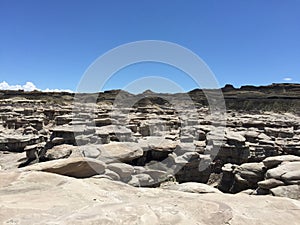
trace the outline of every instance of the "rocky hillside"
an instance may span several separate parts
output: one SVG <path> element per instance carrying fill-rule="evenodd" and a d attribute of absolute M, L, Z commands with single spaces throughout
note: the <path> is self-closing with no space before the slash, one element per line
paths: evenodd
<path fill-rule="evenodd" d="M 227 85 L 221 89 L 223 93 L 227 108 L 233 110 L 256 111 L 265 111 L 288 112 L 299 113 L 300 105 L 300 84 L 274 84 L 266 86 L 243 86 L 240 88 L 236 88 L 231 85 Z M 17 91 L 6 91 L 0 90 L 0 99 L 17 98 L 25 98 L 31 100 L 39 100 L 53 103 L 64 104 L 69 104 L 73 101 L 75 94 L 66 92 L 58 93 L 54 92 L 52 93 L 48 93 L 35 91 L 31 92 Z M 114 90 L 112 91 L 107 91 L 95 94 L 82 94 L 83 98 L 89 101 L 95 102 L 95 95 L 97 96 L 97 102 L 107 102 L 113 104 L 115 97 L 119 94 L 120 90 Z M 187 93 L 195 103 L 201 106 L 206 106 L 208 105 L 206 97 L 203 91 L 198 88 Z M 157 95 L 151 91 L 145 91 L 144 93 L 136 96 L 137 100 L 144 96 Z M 180 96 L 180 94 L 172 94 L 174 95 L 160 93 L 160 97 L 163 99 L 166 97 L 170 98 L 170 96 Z M 132 94 L 123 92 L 124 98 L 129 97 L 135 97 Z M 160 100 L 157 98 L 149 100 L 155 103 Z"/>
<path fill-rule="evenodd" d="M 116 90 L 97 94 L 49 93 L 12 91 L 1 91 L 0 98 L 0 221 L 4 224 L 247 224 L 281 224 L 288 219 L 290 224 L 298 224 L 300 217 L 300 117 L 297 113 L 300 95 L 300 84 L 275 84 L 270 86 L 260 87 L 249 86 L 238 89 L 228 85 L 222 89 L 227 107 L 226 117 L 220 123 L 212 116 L 203 91 L 195 89 L 187 94 L 158 94 L 148 91 L 138 96 Z M 190 108 L 186 101 L 187 95 L 193 99 L 195 108 Z M 178 101 L 175 106 L 173 100 Z"/>

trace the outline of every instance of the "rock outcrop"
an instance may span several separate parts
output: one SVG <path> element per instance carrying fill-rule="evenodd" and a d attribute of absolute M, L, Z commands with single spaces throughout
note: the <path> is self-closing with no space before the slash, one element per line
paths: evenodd
<path fill-rule="evenodd" d="M 118 224 L 204 224 L 231 224 L 236 225 L 253 223 L 258 224 L 283 224 L 287 221 L 292 225 L 296 225 L 300 219 L 300 206 L 299 201 L 283 198 L 277 198 L 266 196 L 259 198 L 242 194 L 230 196 L 218 193 L 202 194 L 168 190 L 135 188 L 121 183 L 99 178 L 76 179 L 45 172 L 25 172 L 21 173 L 13 172 L 1 172 L 0 177 L 0 203 L 1 209 L 0 224 Z"/>
<path fill-rule="evenodd" d="M 210 108 L 202 90 L 193 90 L 187 94 L 157 94 L 149 91 L 136 95 L 116 90 L 93 94 L 50 93 L 11 91 L 0 91 L 0 223 L 9 224 L 250 224 L 281 224 L 287 221 L 295 225 L 299 221 L 300 179 L 300 133 L 299 114 L 300 84 L 275 84 L 265 87 L 246 86 L 238 89 L 228 85 L 222 89 L 227 108 L 226 117 L 218 122 L 210 112 Z M 183 100 L 189 97 L 194 101 L 192 107 Z M 216 90 L 209 90 L 212 94 Z M 217 113 L 217 117 L 223 117 Z"/>

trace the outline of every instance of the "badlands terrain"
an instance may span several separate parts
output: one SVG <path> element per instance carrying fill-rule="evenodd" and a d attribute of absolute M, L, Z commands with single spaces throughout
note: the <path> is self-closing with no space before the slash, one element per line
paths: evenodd
<path fill-rule="evenodd" d="M 230 85 L 225 86 L 222 91 L 226 108 L 222 108 L 222 98 L 216 113 L 212 114 L 213 110 L 207 95 L 214 96 L 214 90 L 201 90 L 197 89 L 185 94 L 157 94 L 149 90 L 137 95 L 117 90 L 93 94 L 53 93 L 14 91 L 0 91 L 0 224 L 7 224 L 238 224 L 300 224 L 300 84 L 274 84 L 260 87 L 246 86 L 237 89 Z M 193 102 L 192 106 L 186 102 Z"/>

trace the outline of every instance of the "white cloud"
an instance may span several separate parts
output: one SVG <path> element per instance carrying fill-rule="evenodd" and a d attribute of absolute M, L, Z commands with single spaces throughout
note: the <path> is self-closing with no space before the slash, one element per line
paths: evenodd
<path fill-rule="evenodd" d="M 47 89 L 41 91 L 46 92 L 68 92 L 72 93 L 74 91 L 67 89 L 51 89 L 47 88 Z"/>
<path fill-rule="evenodd" d="M 26 82 L 26 84 L 24 85 L 10 85 L 6 82 L 4 81 L 0 83 L 0 89 L 3 90 L 19 90 L 30 91 L 37 90 L 37 87 L 31 82 Z"/>
<path fill-rule="evenodd" d="M 292 81 L 292 78 L 288 77 L 287 77 L 282 80 L 286 81 Z"/>
<path fill-rule="evenodd" d="M 44 90 L 42 90 L 38 88 L 31 82 L 26 82 L 26 84 L 22 85 L 16 84 L 18 85 L 11 85 L 9 84 L 5 81 L 4 81 L 0 83 L 0 90 L 18 90 L 31 91 L 38 90 L 36 91 L 49 92 L 74 92 L 68 89 L 50 89 L 48 88 Z"/>

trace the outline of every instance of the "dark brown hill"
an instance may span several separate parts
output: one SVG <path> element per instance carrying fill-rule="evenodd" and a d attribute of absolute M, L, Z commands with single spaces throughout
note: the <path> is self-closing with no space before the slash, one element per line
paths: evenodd
<path fill-rule="evenodd" d="M 234 110 L 259 111 L 293 112 L 299 114 L 300 110 L 300 84 L 294 84 L 283 83 L 279 84 L 275 84 L 264 86 L 253 86 L 249 85 L 236 88 L 231 85 L 227 85 L 221 89 L 223 93 L 227 109 Z M 160 102 L 156 103 L 159 105 L 169 102 L 161 100 L 165 98 L 183 96 L 183 93 L 175 94 L 163 94 L 161 93 L 157 94 L 151 91 L 149 91 L 145 94 L 134 95 L 124 91 L 116 90 L 107 91 L 94 94 L 86 94 L 75 95 L 74 93 L 62 92 L 41 92 L 37 91 L 29 92 L 25 92 L 21 90 L 17 91 L 4 90 L 0 90 L 0 99 L 21 98 L 32 100 L 37 100 L 46 101 L 47 103 L 62 104 L 70 104 L 74 101 L 74 96 L 84 98 L 86 102 L 94 102 L 97 97 L 97 102 L 101 102 L 104 101 L 112 104 L 117 96 L 123 101 L 132 101 L 132 98 L 136 98 L 138 102 L 136 106 L 140 103 L 144 106 L 148 102 L 155 105 L 155 98 Z M 196 89 L 187 93 L 198 106 L 207 105 L 207 100 L 202 89 Z M 141 100 L 142 97 L 145 100 Z"/>

